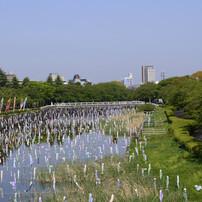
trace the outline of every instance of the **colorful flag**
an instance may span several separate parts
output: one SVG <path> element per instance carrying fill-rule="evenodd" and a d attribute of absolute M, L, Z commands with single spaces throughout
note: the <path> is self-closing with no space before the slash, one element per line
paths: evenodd
<path fill-rule="evenodd" d="M 13 110 L 13 114 L 15 110 L 16 98 L 16 97 L 14 97 Z"/>
<path fill-rule="evenodd" d="M 3 113 L 7 113 L 9 108 L 11 99 L 9 99 L 7 103 L 5 112 Z"/>
<path fill-rule="evenodd" d="M 163 193 L 161 189 L 160 191 L 160 202 L 162 202 L 163 198 Z"/>
<path fill-rule="evenodd" d="M 1 113 L 1 112 L 3 105 L 4 98 L 1 99 L 0 110 L 0 115 Z"/>
<path fill-rule="evenodd" d="M 21 99 L 20 106 L 19 112 L 20 111 L 21 111 L 22 108 L 24 103 L 23 100 L 24 99 Z"/>
<path fill-rule="evenodd" d="M 27 97 L 26 97 L 23 104 L 23 111 L 24 111 L 27 99 Z"/>

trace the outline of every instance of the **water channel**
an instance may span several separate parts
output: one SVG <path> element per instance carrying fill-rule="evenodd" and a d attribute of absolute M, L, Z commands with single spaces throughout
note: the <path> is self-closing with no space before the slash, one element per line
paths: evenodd
<path fill-rule="evenodd" d="M 71 163 L 75 162 L 96 161 L 103 158 L 104 156 L 115 155 L 124 156 L 130 143 L 130 137 L 126 137 L 126 135 L 119 137 L 114 142 L 112 137 L 105 134 L 104 130 L 101 125 L 101 122 L 116 114 L 120 114 L 123 112 L 119 109 L 115 110 L 110 109 L 98 110 L 91 109 L 90 111 L 52 110 L 31 114 L 20 115 L 1 120 L 1 136 L 0 181 L 0 197 L 1 201 L 9 201 L 9 199 L 13 201 L 28 201 L 34 198 L 33 192 L 40 192 L 41 189 L 45 189 L 37 181 L 37 172 L 41 167 L 50 169 L 56 164 L 64 161 Z"/>

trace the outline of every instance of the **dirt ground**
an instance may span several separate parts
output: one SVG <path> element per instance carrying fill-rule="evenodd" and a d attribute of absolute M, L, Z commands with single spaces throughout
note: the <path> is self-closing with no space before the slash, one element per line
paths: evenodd
<path fill-rule="evenodd" d="M 200 141 L 202 141 L 202 129 L 198 130 L 197 130 L 190 136 L 196 137 L 194 138 Z"/>
<path fill-rule="evenodd" d="M 173 111 L 176 117 L 180 118 L 185 119 L 187 118 L 185 112 L 184 114 L 184 110 L 182 109 L 181 109 L 177 111 Z"/>

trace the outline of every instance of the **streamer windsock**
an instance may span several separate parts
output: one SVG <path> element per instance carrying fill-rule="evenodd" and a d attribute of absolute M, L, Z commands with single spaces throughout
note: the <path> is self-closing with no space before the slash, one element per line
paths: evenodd
<path fill-rule="evenodd" d="M 184 188 L 184 193 L 183 194 L 185 201 L 185 202 L 188 201 L 186 188 Z"/>
<path fill-rule="evenodd" d="M 177 186 L 179 190 L 179 175 L 177 175 Z"/>
<path fill-rule="evenodd" d="M 89 202 L 93 202 L 93 198 L 91 192 L 89 195 Z"/>
<path fill-rule="evenodd" d="M 26 97 L 23 104 L 23 111 L 24 111 L 27 99 L 27 97 Z"/>
<path fill-rule="evenodd" d="M 21 111 L 22 108 L 24 103 L 23 100 L 24 99 L 21 99 L 20 106 L 19 112 L 20 111 Z"/>
<path fill-rule="evenodd" d="M 1 112 L 3 105 L 4 98 L 1 99 L 0 110 L 0 115 L 1 113 Z"/>
<path fill-rule="evenodd" d="M 196 190 L 198 191 L 202 190 L 202 186 L 195 185 Z"/>
<path fill-rule="evenodd" d="M 7 113 L 9 108 L 11 99 L 9 99 L 7 103 L 5 112 L 3 113 Z"/>
<path fill-rule="evenodd" d="M 160 191 L 160 202 L 162 202 L 163 198 L 163 193 L 161 189 Z"/>
<path fill-rule="evenodd" d="M 113 193 L 109 202 L 113 202 L 114 198 L 114 197 Z"/>
<path fill-rule="evenodd" d="M 16 101 L 16 97 L 14 97 L 13 110 L 13 114 L 15 110 Z"/>

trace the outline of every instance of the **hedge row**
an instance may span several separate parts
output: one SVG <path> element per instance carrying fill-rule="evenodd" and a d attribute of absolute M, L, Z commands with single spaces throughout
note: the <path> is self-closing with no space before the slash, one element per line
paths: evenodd
<path fill-rule="evenodd" d="M 182 119 L 176 117 L 173 112 L 170 108 L 166 108 L 165 113 L 167 117 L 169 122 L 172 123 L 170 127 L 170 130 L 173 134 L 176 140 L 183 146 L 188 150 L 195 155 L 199 157 L 202 157 L 202 142 L 201 142 L 197 140 L 192 136 L 190 136 L 190 132 L 189 131 L 194 128 L 195 128 L 196 124 L 196 123 L 194 120 Z"/>

